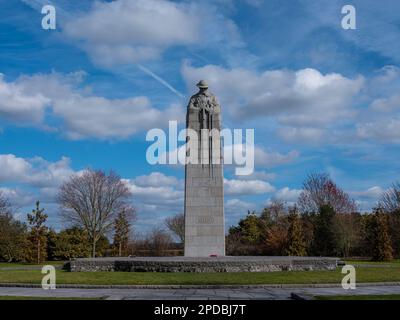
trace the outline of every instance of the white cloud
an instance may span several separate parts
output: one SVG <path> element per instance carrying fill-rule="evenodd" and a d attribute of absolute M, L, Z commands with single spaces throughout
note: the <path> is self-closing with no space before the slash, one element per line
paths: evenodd
<path fill-rule="evenodd" d="M 59 160 L 54 162 L 50 162 L 40 157 L 28 158 L 24 158 L 18 157 L 12 154 L 0 154 L 0 165 L 1 169 L 0 176 L 0 183 L 7 185 L 1 189 L 14 206 L 20 207 L 33 205 L 35 201 L 39 200 L 45 203 L 50 204 L 55 202 L 55 197 L 61 184 L 72 175 L 78 173 L 71 168 L 69 158 L 63 157 Z M 11 185 L 14 187 L 7 187 Z"/>
<path fill-rule="evenodd" d="M 355 198 L 356 203 L 360 211 L 369 211 L 373 208 L 376 207 L 379 200 L 385 190 L 382 187 L 378 186 L 374 186 L 365 190 L 359 191 L 349 191 L 349 194 Z"/>
<path fill-rule="evenodd" d="M 225 222 L 226 226 L 230 226 L 238 224 L 238 220 L 246 216 L 246 215 L 249 210 L 252 211 L 257 209 L 257 205 L 253 203 L 241 200 L 234 198 L 236 199 L 230 199 L 226 201 L 225 206 Z"/>
<path fill-rule="evenodd" d="M 250 175 L 238 176 L 239 179 L 244 180 L 263 180 L 270 181 L 275 179 L 276 178 L 276 174 L 275 173 L 271 173 L 264 171 L 255 171 Z"/>
<path fill-rule="evenodd" d="M 400 143 L 400 118 L 390 118 L 388 119 L 379 119 L 375 121 L 365 122 L 367 123 L 361 123 L 357 125 L 357 134 L 359 138 L 376 140 L 385 143 Z"/>
<path fill-rule="evenodd" d="M 254 7 L 261 8 L 261 7 L 263 4 L 263 0 L 245 0 L 246 3 Z"/>
<path fill-rule="evenodd" d="M 165 0 L 118 0 L 110 2 L 96 2 L 90 11 L 73 18 L 65 23 L 63 32 L 66 36 L 79 44 L 97 64 L 108 67 L 118 64 L 130 64 L 159 58 L 165 49 L 175 46 L 191 46 L 196 45 L 200 46 L 210 42 L 224 42 L 228 38 L 233 41 L 239 41 L 237 29 L 232 21 L 223 17 L 216 12 L 211 4 L 205 5 L 200 5 L 193 2 L 177 2 Z M 220 34 L 224 33 L 224 37 Z"/>
<path fill-rule="evenodd" d="M 300 142 L 307 143 L 320 142 L 323 137 L 325 132 L 322 128 L 308 127 L 298 127 L 282 126 L 278 131 L 279 136 L 284 140 L 288 142 Z"/>
<path fill-rule="evenodd" d="M 56 187 L 62 183 L 63 181 L 74 173 L 70 166 L 70 161 L 68 158 L 64 157 L 58 161 L 54 162 L 49 162 L 40 157 L 28 159 L 18 157 L 12 154 L 0 154 L 0 165 L 1 169 L 0 176 L 0 182 L 5 183 L 9 182 L 14 183 L 21 183 L 40 188 L 51 187 Z"/>
<path fill-rule="evenodd" d="M 385 112 L 389 112 L 397 110 L 400 110 L 400 95 L 396 94 L 388 98 L 384 98 L 378 99 L 373 101 L 370 107 L 371 107 L 372 110 Z"/>
<path fill-rule="evenodd" d="M 226 68 L 214 65 L 208 65 L 201 67 L 194 67 L 188 61 L 182 64 L 181 71 L 188 87 L 192 87 L 197 79 L 204 78 L 209 81 L 211 90 L 215 92 L 220 99 L 225 115 L 230 115 L 230 121 L 242 125 L 244 119 L 253 120 L 250 124 L 266 126 L 276 130 L 277 135 L 288 143 L 317 144 L 322 142 L 330 144 L 347 143 L 355 139 L 368 139 L 377 142 L 398 143 L 400 139 L 398 127 L 400 116 L 400 97 L 397 91 L 400 83 L 400 68 L 393 66 L 387 66 L 376 71 L 374 75 L 368 78 L 361 77 L 349 78 L 337 73 L 323 74 L 315 69 L 308 68 L 295 71 L 285 70 L 270 70 L 263 72 L 257 72 L 241 68 Z M 363 105 L 370 105 L 367 109 Z"/>
<path fill-rule="evenodd" d="M 242 158 L 242 154 L 246 154 L 246 158 L 249 159 L 254 156 L 254 165 L 261 167 L 272 167 L 293 162 L 293 161 L 299 157 L 299 152 L 293 150 L 286 154 L 274 151 L 266 150 L 261 146 L 254 146 L 254 151 L 248 148 L 247 148 L 246 144 L 236 144 L 232 145 L 224 145 L 224 154 L 227 156 L 231 155 L 233 160 Z M 234 165 L 236 163 L 233 161 Z M 228 157 L 224 157 L 225 159 Z M 184 151 L 179 152 L 185 152 Z"/>
<path fill-rule="evenodd" d="M 0 166 L 2 169 L 0 173 L 0 183 L 14 185 L 17 187 L 1 187 L 0 189 L 10 200 L 13 205 L 19 207 L 32 206 L 37 199 L 44 203 L 46 208 L 51 205 L 55 205 L 55 201 L 59 186 L 74 174 L 78 174 L 83 171 L 76 171 L 71 168 L 69 159 L 64 157 L 58 161 L 54 162 L 50 162 L 40 157 L 36 157 L 27 159 L 8 154 L 9 155 L 0 155 Z M 183 181 L 173 176 L 168 176 L 159 172 L 153 172 L 148 175 L 139 176 L 130 180 L 125 178 L 124 180 L 128 185 L 132 193 L 132 205 L 137 208 L 141 215 L 145 216 L 151 212 L 161 216 L 167 213 L 175 213 L 182 212 L 183 208 L 183 199 L 184 195 L 183 186 Z"/>
<path fill-rule="evenodd" d="M 67 75 L 63 75 L 55 73 L 49 74 L 41 74 L 21 77 L 14 82 L 7 85 L 17 92 L 22 92 L 31 97 L 45 97 L 46 104 L 41 105 L 34 109 L 37 114 L 31 118 L 40 120 L 47 104 L 49 104 L 53 116 L 60 118 L 62 122 L 61 129 L 64 135 L 71 139 L 95 138 L 102 139 L 115 139 L 126 138 L 144 130 L 157 127 L 164 127 L 168 124 L 168 120 L 182 120 L 184 115 L 179 105 L 171 105 L 163 110 L 155 109 L 147 97 L 140 96 L 122 99 L 109 99 L 104 97 L 92 95 L 87 91 L 77 88 L 85 73 L 77 72 Z M 32 124 L 29 119 L 25 119 L 26 124 Z M 12 100 L 9 109 L 13 109 Z M 9 102 L 3 102 L 5 106 Z M 14 111 L 10 111 L 11 116 Z"/>
<path fill-rule="evenodd" d="M 292 162 L 299 157 L 299 152 L 295 151 L 292 151 L 287 154 L 282 154 L 278 152 L 266 151 L 261 147 L 257 146 L 256 146 L 254 150 L 254 154 L 255 162 L 256 166 L 269 167 L 285 164 Z"/>
<path fill-rule="evenodd" d="M 64 27 L 64 31 L 67 36 L 75 40 L 82 41 L 82 46 L 96 62 L 105 65 L 112 65 L 117 61 L 121 63 L 134 63 L 145 60 L 157 58 L 165 47 L 176 45 L 191 44 L 199 38 L 200 18 L 191 11 L 191 7 L 185 4 L 179 4 L 168 1 L 152 0 L 119 0 L 111 2 L 97 2 L 90 12 L 68 22 Z"/>
<path fill-rule="evenodd" d="M 24 191 L 18 188 L 0 188 L 0 191 L 5 198 L 7 198 L 14 207 L 30 206 L 34 203 L 36 199 L 35 198 L 31 193 L 27 192 Z"/>
<path fill-rule="evenodd" d="M 286 154 L 283 154 L 279 152 L 266 150 L 260 146 L 255 146 L 253 151 L 247 148 L 245 144 L 237 144 L 233 145 L 224 145 L 224 159 L 230 159 L 226 166 L 242 167 L 242 165 L 237 165 L 236 160 L 241 159 L 243 154 L 246 154 L 246 158 L 250 162 L 251 157 L 254 157 L 254 164 L 259 167 L 273 167 L 293 162 L 299 157 L 300 153 L 294 150 Z M 178 158 L 178 164 L 185 163 L 186 151 L 185 144 L 172 151 L 160 156 L 170 160 Z M 264 173 L 263 177 L 261 177 L 262 173 L 260 171 L 259 176 L 263 179 L 271 179 L 271 175 Z M 243 180 L 247 176 L 241 176 Z M 229 161 L 232 160 L 232 163 Z"/>
<path fill-rule="evenodd" d="M 230 69 L 215 65 L 208 65 L 201 67 L 194 67 L 188 62 L 184 62 L 181 71 L 188 87 L 192 87 L 198 79 L 205 78 L 210 84 L 210 89 L 219 97 L 225 116 L 232 123 L 243 127 L 243 119 L 256 127 L 261 125 L 263 129 L 270 128 L 285 142 L 307 144 L 317 144 L 322 142 L 337 143 L 341 141 L 347 141 L 350 136 L 354 137 L 354 122 L 360 120 L 360 108 L 355 102 L 359 98 L 366 82 L 363 76 L 349 78 L 337 73 L 323 74 L 316 69 L 308 68 L 295 71 L 282 69 L 259 72 L 242 68 L 234 68 Z"/>
<path fill-rule="evenodd" d="M 184 182 L 173 176 L 169 176 L 159 172 L 153 172 L 149 174 L 140 176 L 130 179 L 124 179 L 126 182 L 132 194 L 132 204 L 137 210 L 139 216 L 138 221 L 141 225 L 150 226 L 163 225 L 163 221 L 167 216 L 183 212 L 184 206 Z"/>
<path fill-rule="evenodd" d="M 139 176 L 133 179 L 126 179 L 125 181 L 127 182 L 134 199 L 134 203 L 140 203 L 140 205 L 147 205 L 170 206 L 176 207 L 183 203 L 183 198 L 184 194 L 183 189 L 183 181 L 178 180 L 175 176 L 168 176 L 159 172 L 153 172 L 148 175 Z"/>
<path fill-rule="evenodd" d="M 5 82 L 3 74 L 0 74 L 0 116 L 8 120 L 15 122 L 24 121 L 33 124 L 39 124 L 43 118 L 45 109 L 49 104 L 49 100 L 46 96 L 39 92 L 33 93 L 26 92 L 22 87 L 15 83 L 11 82 Z"/>
<path fill-rule="evenodd" d="M 233 180 L 224 179 L 224 191 L 225 195 L 254 195 L 268 193 L 275 191 L 275 188 L 269 183 L 265 181 L 259 180 L 239 180 L 231 179 Z"/>
<path fill-rule="evenodd" d="M 144 187 L 149 187 L 168 186 L 175 186 L 179 185 L 180 181 L 175 177 L 173 176 L 168 176 L 160 172 L 153 172 L 148 175 L 145 175 L 139 176 L 134 179 L 134 183 L 139 186 Z"/>
<path fill-rule="evenodd" d="M 38 187 L 58 187 L 61 183 L 72 175 L 76 173 L 71 167 L 70 164 L 71 163 L 70 159 L 66 157 L 62 157 L 59 161 L 54 162 L 50 162 L 40 157 L 36 157 L 29 160 L 31 165 L 32 165 L 32 169 L 26 181 L 31 184 Z"/>
<path fill-rule="evenodd" d="M 363 139 L 380 144 L 385 143 L 400 143 L 400 131 L 398 130 L 400 123 L 400 96 L 397 91 L 400 85 L 400 68 L 393 66 L 386 66 L 377 71 L 375 75 L 368 80 L 366 93 L 367 97 L 370 101 L 369 105 L 360 116 L 355 125 L 356 129 L 355 137 L 359 139 Z"/>
<path fill-rule="evenodd" d="M 379 186 L 374 186 L 367 189 L 368 190 L 358 191 L 353 191 L 349 192 L 351 195 L 363 198 L 367 198 L 375 200 L 379 199 L 385 190 Z"/>
<path fill-rule="evenodd" d="M 19 158 L 12 154 L 4 154 L 0 156 L 0 182 L 7 182 L 17 180 L 23 180 L 27 178 L 28 174 L 31 169 L 31 165 L 23 158 Z"/>
<path fill-rule="evenodd" d="M 335 73 L 323 75 L 317 70 L 309 68 L 296 71 L 282 70 L 275 70 L 258 73 L 244 69 L 226 69 L 219 66 L 209 65 L 199 68 L 193 67 L 187 62 L 182 65 L 182 73 L 189 88 L 199 79 L 204 78 L 209 81 L 211 89 L 220 97 L 223 106 L 229 106 L 233 116 L 239 119 L 246 119 L 262 117 L 275 117 L 282 124 L 296 126 L 325 125 L 344 117 L 353 117 L 354 111 L 351 107 L 352 100 L 360 91 L 364 82 L 363 78 L 350 79 Z"/>
<path fill-rule="evenodd" d="M 36 200 L 39 200 L 47 206 L 54 205 L 59 186 L 73 175 L 81 173 L 83 171 L 76 171 L 71 168 L 69 159 L 65 157 L 55 162 L 50 162 L 40 157 L 36 157 L 28 159 L 9 154 L 7 155 L 0 155 L 0 166 L 2 169 L 0 173 L 0 183 L 13 185 L 13 187 L 1 187 L 0 189 L 13 205 L 19 207 L 32 206 Z M 156 212 L 160 214 L 175 212 L 175 213 L 182 212 L 183 208 L 183 199 L 184 195 L 183 186 L 183 181 L 173 176 L 168 176 L 159 172 L 153 172 L 148 175 L 144 175 L 131 179 L 124 179 L 132 193 L 132 204 L 137 208 L 140 213 L 145 215 L 151 212 Z"/>
<path fill-rule="evenodd" d="M 73 96 L 63 100 L 55 101 L 54 110 L 56 115 L 60 116 L 65 122 L 67 136 L 73 139 L 79 139 L 87 137 L 91 137 L 107 139 L 114 138 L 125 138 L 144 130 L 161 126 L 163 127 L 167 124 L 165 119 L 176 119 L 174 114 L 178 115 L 179 106 L 173 106 L 164 112 L 152 107 L 150 100 L 146 97 L 138 97 L 126 99 L 108 99 L 101 97 L 93 97 Z"/>
<path fill-rule="evenodd" d="M 278 200 L 281 200 L 289 203 L 293 203 L 296 202 L 302 190 L 296 189 L 290 189 L 289 187 L 285 187 L 281 189 L 280 189 L 274 194 L 274 198 Z"/>
<path fill-rule="evenodd" d="M 133 197 L 141 201 L 145 201 L 147 205 L 148 204 L 164 204 L 162 205 L 171 204 L 175 204 L 179 201 L 183 199 L 183 192 L 173 189 L 175 188 L 162 186 L 156 187 L 142 187 L 138 186 L 133 183 L 129 184 Z"/>
<path fill-rule="evenodd" d="M 246 214 L 248 210 L 254 210 L 257 206 L 253 203 L 249 202 L 240 200 L 235 198 L 236 199 L 231 199 L 227 200 L 225 204 L 225 208 L 226 216 L 227 220 L 238 217 L 238 216 L 242 216 Z"/>

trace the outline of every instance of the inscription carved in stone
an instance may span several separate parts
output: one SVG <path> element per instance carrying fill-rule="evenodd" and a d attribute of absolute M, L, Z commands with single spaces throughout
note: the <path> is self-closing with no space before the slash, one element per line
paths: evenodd
<path fill-rule="evenodd" d="M 198 216 L 197 222 L 201 224 L 210 224 L 214 223 L 214 218 L 211 216 L 200 216 L 199 218 Z"/>

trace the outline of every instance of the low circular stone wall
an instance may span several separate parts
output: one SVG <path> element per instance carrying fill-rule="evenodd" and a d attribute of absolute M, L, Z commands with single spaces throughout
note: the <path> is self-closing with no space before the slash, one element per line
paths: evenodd
<path fill-rule="evenodd" d="M 141 257 L 119 258 L 98 258 L 76 259 L 66 263 L 64 267 L 67 271 L 76 272 L 117 271 L 132 272 L 263 272 L 288 271 L 335 270 L 340 260 L 336 258 L 302 257 L 252 257 L 242 256 L 240 257 L 221 257 L 199 258 L 173 257 Z"/>

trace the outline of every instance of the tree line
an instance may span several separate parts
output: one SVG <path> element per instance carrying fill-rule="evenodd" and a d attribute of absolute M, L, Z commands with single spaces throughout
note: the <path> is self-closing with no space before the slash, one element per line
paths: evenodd
<path fill-rule="evenodd" d="M 159 256 L 164 255 L 178 255 L 183 253 L 184 233 L 184 214 L 179 214 L 165 219 L 165 228 L 156 226 L 145 235 L 133 235 L 132 230 L 137 215 L 131 204 L 131 193 L 127 184 L 114 172 L 107 173 L 97 170 L 86 170 L 69 178 L 59 189 L 57 196 L 61 216 L 65 229 L 58 232 L 46 226 L 48 216 L 45 209 L 37 202 L 35 208 L 27 214 L 25 222 L 16 220 L 13 215 L 15 209 L 0 191 L 0 261 L 22 261 L 39 263 L 48 260 L 65 260 L 81 257 L 143 255 Z M 259 213 L 250 212 L 234 226 L 230 227 L 226 237 L 227 255 L 274 255 L 362 257 L 368 257 L 378 261 L 390 260 L 400 256 L 400 183 L 395 184 L 383 193 L 372 213 L 358 213 L 356 202 L 327 175 L 328 174 L 310 174 L 304 181 L 302 191 L 295 204 L 289 205 L 281 201 L 273 200 Z"/>
<path fill-rule="evenodd" d="M 136 213 L 131 203 L 131 193 L 128 186 L 114 171 L 107 174 L 102 170 L 88 170 L 72 176 L 62 184 L 57 195 L 57 202 L 59 206 L 59 214 L 65 228 L 58 232 L 46 226 L 48 216 L 45 209 L 40 207 L 40 201 L 36 202 L 36 208 L 26 215 L 26 221 L 21 221 L 14 218 L 15 209 L 5 196 L 0 191 L 0 261 L 40 263 L 47 260 L 66 260 L 82 257 L 118 256 L 139 255 L 151 255 L 156 256 L 168 254 L 177 255 L 182 253 L 181 245 L 174 244 L 171 233 L 162 228 L 156 226 L 144 235 L 133 235 L 133 224 L 136 219 Z M 166 227 L 171 227 L 171 224 L 166 223 Z"/>
<path fill-rule="evenodd" d="M 0 193 L 0 259 L 4 261 L 22 261 L 39 263 L 47 259 L 54 260 L 64 260 L 79 257 L 110 255 L 110 254 L 122 256 L 127 250 L 132 223 L 135 219 L 135 210 L 130 204 L 130 193 L 127 184 L 123 182 L 119 176 L 113 172 L 107 174 L 103 171 L 85 170 L 84 172 L 74 175 L 60 187 L 57 197 L 57 201 L 60 207 L 60 215 L 67 228 L 58 232 L 46 227 L 48 216 L 38 201 L 34 210 L 27 215 L 27 222 L 17 221 L 13 216 L 14 209 L 4 195 Z M 108 237 L 112 233 L 114 241 L 110 244 Z"/>
<path fill-rule="evenodd" d="M 274 200 L 259 213 L 253 212 L 248 212 L 247 216 L 239 221 L 238 225 L 230 228 L 227 237 L 227 255 L 280 255 L 313 256 L 367 257 L 377 261 L 388 261 L 400 256 L 400 184 L 396 183 L 391 188 L 384 192 L 372 213 L 358 213 L 356 202 L 331 179 L 328 174 L 310 174 L 304 182 L 302 191 L 296 203 L 290 206 L 281 201 Z"/>

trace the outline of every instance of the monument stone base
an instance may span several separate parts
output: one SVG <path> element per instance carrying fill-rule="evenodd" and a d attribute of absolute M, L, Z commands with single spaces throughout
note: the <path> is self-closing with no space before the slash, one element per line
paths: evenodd
<path fill-rule="evenodd" d="M 335 270 L 341 261 L 337 258 L 311 257 L 289 257 L 243 256 L 227 256 L 225 257 L 191 258 L 189 257 L 138 257 L 116 258 L 88 258 L 76 259 L 66 263 L 64 267 L 67 271 L 76 272 L 116 271 L 123 272 L 265 272 L 290 271 Z"/>

